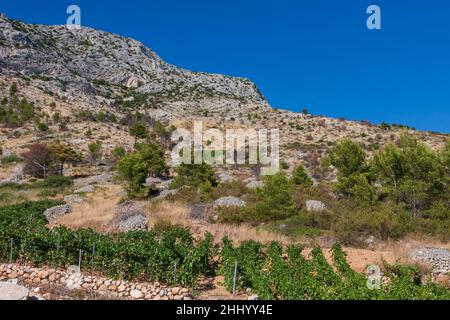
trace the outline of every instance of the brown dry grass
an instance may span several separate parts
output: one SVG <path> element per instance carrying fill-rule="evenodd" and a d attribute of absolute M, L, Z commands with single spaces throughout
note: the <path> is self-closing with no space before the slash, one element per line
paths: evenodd
<path fill-rule="evenodd" d="M 171 221 L 172 223 L 179 224 L 190 229 L 198 239 L 200 237 L 206 232 L 210 232 L 214 237 L 215 241 L 219 242 L 223 237 L 227 236 L 237 244 L 250 240 L 261 241 L 259 242 L 266 243 L 272 241 L 277 241 L 285 244 L 290 243 L 289 239 L 283 236 L 264 230 L 258 230 L 257 228 L 244 224 L 240 225 L 218 224 L 208 224 L 187 218 L 188 209 L 186 205 L 181 202 L 162 201 L 158 202 L 152 202 L 147 207 L 147 214 L 149 221 L 149 228 L 150 230 L 159 219 Z"/>
<path fill-rule="evenodd" d="M 87 200 L 82 204 L 73 206 L 73 212 L 62 217 L 58 222 L 58 223 L 66 226 L 72 229 L 81 228 L 92 228 L 99 232 L 112 232 L 111 222 L 115 216 L 115 208 L 122 197 L 116 194 L 123 189 L 118 185 L 105 185 L 103 186 L 97 186 L 95 192 L 86 196 Z"/>

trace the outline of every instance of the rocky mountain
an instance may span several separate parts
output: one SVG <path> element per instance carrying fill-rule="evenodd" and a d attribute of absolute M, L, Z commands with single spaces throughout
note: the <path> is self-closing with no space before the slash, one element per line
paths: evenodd
<path fill-rule="evenodd" d="M 253 103 L 257 105 L 267 105 L 267 102 L 254 83 L 247 79 L 189 71 L 164 62 L 155 52 L 135 40 L 110 33 L 83 27 L 78 30 L 70 30 L 64 26 L 32 25 L 8 18 L 2 13 L 0 19 L 0 76 L 20 77 L 44 92 L 68 100 L 82 101 L 86 106 L 108 106 L 125 107 L 131 105 L 135 107 L 158 108 L 168 103 L 183 101 L 202 103 L 206 99 L 222 99 L 235 100 L 241 103 Z"/>

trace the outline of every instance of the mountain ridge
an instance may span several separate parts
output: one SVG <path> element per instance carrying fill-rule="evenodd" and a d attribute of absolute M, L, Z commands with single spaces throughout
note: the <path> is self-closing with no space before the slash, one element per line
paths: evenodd
<path fill-rule="evenodd" d="M 85 27 L 78 30 L 70 30 L 65 26 L 33 25 L 7 18 L 3 13 L 0 17 L 0 74 L 6 76 L 23 76 L 28 77 L 45 90 L 69 98 L 78 98 L 89 104 L 122 105 L 124 99 L 138 100 L 142 107 L 153 107 L 159 103 L 189 100 L 199 101 L 205 98 L 222 98 L 255 103 L 259 105 L 269 105 L 255 84 L 248 79 L 208 73 L 190 71 L 165 62 L 153 50 L 137 40 L 108 32 Z"/>

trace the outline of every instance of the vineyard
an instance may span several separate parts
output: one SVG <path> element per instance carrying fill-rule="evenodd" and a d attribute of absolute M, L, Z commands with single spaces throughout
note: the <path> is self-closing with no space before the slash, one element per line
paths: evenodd
<path fill-rule="evenodd" d="M 333 265 L 328 264 L 320 248 L 315 248 L 311 253 L 310 259 L 303 257 L 301 246 L 293 245 L 284 249 L 279 243 L 271 243 L 267 245 L 252 241 L 246 242 L 236 248 L 228 238 L 223 239 L 222 246 L 214 247 L 212 236 L 207 234 L 199 241 L 194 240 L 189 230 L 179 227 L 171 227 L 163 231 L 153 230 L 149 232 L 139 231 L 114 234 L 99 234 L 89 229 L 70 230 L 64 227 L 59 227 L 49 230 L 46 226 L 47 222 L 43 214 L 44 210 L 60 203 L 55 201 L 40 201 L 8 206 L 0 208 L 0 261 L 16 261 L 29 262 L 35 265 L 46 265 L 61 267 L 80 264 L 81 269 L 87 272 L 102 274 L 114 278 L 154 281 L 195 286 L 200 276 L 214 275 L 217 270 L 224 275 L 226 287 L 231 291 L 236 280 L 235 288 L 243 290 L 250 288 L 262 299 L 400 299 L 450 299 L 450 290 L 438 286 L 429 281 L 424 285 L 421 280 L 421 275 L 415 268 L 406 266 L 385 266 L 381 288 L 373 290 L 369 289 L 365 275 L 354 272 L 347 263 L 345 254 L 338 244 L 332 248 Z M 217 253 L 221 259 L 220 268 L 213 261 Z M 236 279 L 234 273 L 237 264 Z"/>
<path fill-rule="evenodd" d="M 223 241 L 221 273 L 224 275 L 227 288 L 231 289 L 233 285 L 235 262 L 238 261 L 238 269 L 236 283 L 237 288 L 252 288 L 263 299 L 306 300 L 349 300 L 392 299 L 396 300 L 411 299 L 450 299 L 450 290 L 438 286 L 430 281 L 425 284 L 421 284 L 421 275 L 415 268 L 407 266 L 387 266 L 380 289 L 369 289 L 366 277 L 352 270 L 346 260 L 346 256 L 339 244 L 332 247 L 333 266 L 328 263 L 320 248 L 315 248 L 311 253 L 311 259 L 307 259 L 301 254 L 302 248 L 295 245 L 288 247 L 285 253 L 279 243 L 272 243 L 264 246 L 258 242 L 249 241 L 234 249 L 231 240 L 225 239 Z"/>
<path fill-rule="evenodd" d="M 207 274 L 211 272 L 211 263 L 213 252 L 212 237 L 208 233 L 203 240 L 195 243 L 190 232 L 186 229 L 175 227 L 161 233 L 137 231 L 110 235 L 100 235 L 89 229 L 81 229 L 72 231 L 64 227 L 58 227 L 50 230 L 45 227 L 47 222 L 43 214 L 44 210 L 60 203 L 49 201 L 31 202 L 0 208 L 0 260 L 5 261 L 25 260 L 36 265 L 49 265 L 57 267 L 63 267 L 80 264 L 82 270 L 99 273 L 114 278 L 139 279 L 169 283 L 176 282 L 187 285 L 194 285 L 200 274 Z"/>

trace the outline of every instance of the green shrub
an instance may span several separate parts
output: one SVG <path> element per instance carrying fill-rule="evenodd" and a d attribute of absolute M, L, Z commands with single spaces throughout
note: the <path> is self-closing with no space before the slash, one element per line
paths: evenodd
<path fill-rule="evenodd" d="M 290 182 L 296 185 L 298 185 L 308 187 L 313 185 L 313 181 L 312 180 L 309 176 L 303 165 L 299 164 L 294 168 Z"/>
<path fill-rule="evenodd" d="M 60 190 L 73 186 L 73 180 L 69 177 L 67 177 L 59 175 L 53 175 L 48 177 L 42 181 L 34 183 L 33 186 L 34 187 L 52 189 L 62 189 Z"/>
<path fill-rule="evenodd" d="M 40 122 L 40 123 L 37 124 L 37 127 L 39 131 L 44 132 L 48 132 L 49 130 L 49 128 L 47 124 L 45 123 Z"/>
<path fill-rule="evenodd" d="M 296 214 L 295 205 L 292 197 L 289 183 L 287 177 L 281 172 L 279 172 L 274 175 L 264 177 L 264 187 L 256 189 L 255 218 L 260 221 L 266 221 L 284 219 Z"/>
<path fill-rule="evenodd" d="M 213 168 L 209 165 L 205 163 L 199 164 L 187 164 L 181 163 L 176 169 L 177 174 L 172 184 L 171 188 L 178 188 L 184 186 L 199 187 L 208 188 L 217 184 L 216 180 L 215 180 Z"/>
<path fill-rule="evenodd" d="M 119 176 L 127 185 L 128 196 L 135 197 L 143 196 L 150 191 L 143 185 L 147 177 L 151 176 L 160 175 L 167 172 L 167 169 L 164 158 L 164 152 L 157 143 L 149 143 L 147 144 L 140 144 L 136 145 L 136 151 L 122 158 L 117 166 Z"/>
<path fill-rule="evenodd" d="M 6 165 L 11 164 L 16 162 L 20 162 L 21 160 L 17 155 L 13 154 L 6 156 L 1 158 L 1 163 L 2 165 Z"/>
<path fill-rule="evenodd" d="M 388 240 L 389 238 L 394 239 L 400 239 L 410 232 L 414 230 L 412 216 L 401 206 L 386 204 L 381 204 L 376 206 L 359 207 L 351 206 L 339 208 L 340 212 L 335 223 L 333 224 L 332 229 L 338 240 L 345 244 L 354 245 L 363 245 L 362 241 L 370 235 L 374 236 L 379 239 Z"/>

